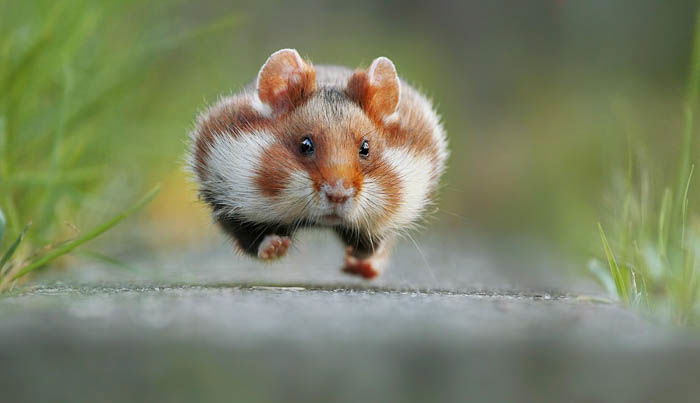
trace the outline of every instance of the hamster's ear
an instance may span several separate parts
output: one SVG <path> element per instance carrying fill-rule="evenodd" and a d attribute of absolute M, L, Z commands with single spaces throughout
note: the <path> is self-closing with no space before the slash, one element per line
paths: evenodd
<path fill-rule="evenodd" d="M 348 82 L 347 92 L 350 98 L 359 104 L 366 112 L 369 116 L 378 121 L 382 121 L 395 112 L 399 103 L 400 95 L 400 84 L 395 66 L 391 60 L 385 57 L 380 57 L 375 59 L 366 71 L 362 70 L 355 72 Z"/>
<path fill-rule="evenodd" d="M 271 108 L 273 114 L 277 115 L 291 110 L 312 93 L 316 87 L 315 70 L 311 64 L 304 61 L 295 49 L 282 49 L 272 54 L 261 68 L 257 78 L 257 91 L 259 99 L 266 105 Z"/>

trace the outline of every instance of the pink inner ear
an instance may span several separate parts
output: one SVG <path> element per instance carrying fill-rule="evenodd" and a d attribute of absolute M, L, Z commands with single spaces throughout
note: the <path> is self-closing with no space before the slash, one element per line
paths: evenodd
<path fill-rule="evenodd" d="M 290 49 L 283 49 L 272 54 L 262 68 L 258 76 L 257 85 L 258 95 L 261 101 L 267 104 L 277 113 L 282 113 L 289 110 L 315 89 L 315 70 L 302 59 L 296 50 Z"/>
<path fill-rule="evenodd" d="M 369 82 L 370 98 L 367 105 L 372 113 L 376 114 L 379 118 L 383 118 L 395 112 L 399 102 L 400 94 L 400 84 L 394 64 L 387 57 L 381 57 L 374 60 L 367 72 Z"/>

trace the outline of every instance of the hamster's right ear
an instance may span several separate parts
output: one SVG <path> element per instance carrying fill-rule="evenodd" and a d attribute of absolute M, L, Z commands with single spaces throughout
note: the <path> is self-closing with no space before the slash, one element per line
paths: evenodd
<path fill-rule="evenodd" d="M 257 78 L 257 91 L 259 99 L 272 110 L 273 115 L 282 114 L 292 109 L 314 92 L 316 87 L 315 70 L 311 64 L 303 60 L 297 51 L 293 49 L 282 49 L 272 54 L 261 68 Z"/>

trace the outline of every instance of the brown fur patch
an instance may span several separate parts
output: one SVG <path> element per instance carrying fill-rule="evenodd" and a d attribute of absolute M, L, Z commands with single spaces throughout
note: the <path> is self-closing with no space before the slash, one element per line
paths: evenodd
<path fill-rule="evenodd" d="M 292 171 L 298 168 L 294 162 L 294 156 L 281 144 L 274 144 L 263 152 L 260 163 L 260 167 L 256 171 L 256 175 L 255 182 L 263 195 L 267 197 L 278 197 L 287 185 Z"/>
<path fill-rule="evenodd" d="M 399 112 L 401 119 L 400 121 L 389 125 L 385 128 L 387 145 L 391 147 L 406 149 L 415 155 L 422 156 L 437 157 L 439 152 L 438 145 L 433 136 L 433 132 L 435 128 L 419 115 L 415 113 L 406 112 L 403 107 L 400 107 Z"/>

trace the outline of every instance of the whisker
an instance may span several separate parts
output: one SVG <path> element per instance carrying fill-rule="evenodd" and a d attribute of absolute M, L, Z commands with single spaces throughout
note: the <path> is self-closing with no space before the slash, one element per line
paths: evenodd
<path fill-rule="evenodd" d="M 437 283 L 438 280 L 431 265 L 429 263 L 425 255 L 413 237 L 407 232 L 404 234 L 410 239 L 423 260 L 425 265 L 428 269 L 429 273 L 430 273 L 433 280 Z"/>

